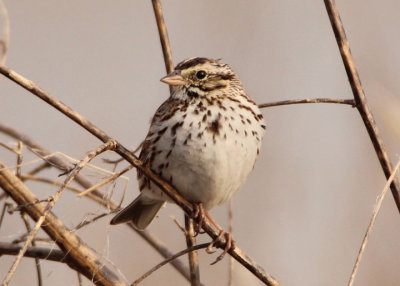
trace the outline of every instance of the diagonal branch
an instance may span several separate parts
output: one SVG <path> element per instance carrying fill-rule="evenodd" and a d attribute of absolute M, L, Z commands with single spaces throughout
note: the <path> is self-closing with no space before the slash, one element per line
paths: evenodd
<path fill-rule="evenodd" d="M 103 142 L 107 142 L 113 140 L 106 133 L 95 126 L 82 116 L 42 89 L 34 83 L 12 70 L 4 66 L 0 66 L 0 73 L 29 91 L 64 114 L 84 128 Z M 168 183 L 153 173 L 150 169 L 143 167 L 142 162 L 126 148 L 118 142 L 114 140 L 115 144 L 114 152 L 118 153 L 122 157 L 138 169 L 164 192 L 194 220 L 195 216 L 193 205 L 186 200 Z M 257 277 L 267 285 L 280 285 L 278 281 L 269 274 L 250 258 L 236 245 L 227 252 Z M 203 223 L 203 228 L 214 240 L 218 237 L 221 230 L 214 227 L 206 217 Z M 224 249 L 226 245 L 226 241 L 223 237 L 218 247 Z"/>
<path fill-rule="evenodd" d="M 347 39 L 342 22 L 334 0 L 324 0 L 326 8 L 336 39 L 351 87 L 353 93 L 357 108 L 361 116 L 371 140 L 374 147 L 384 173 L 388 180 L 393 172 L 393 168 L 382 140 L 379 134 L 378 128 L 375 122 L 366 98 L 350 49 L 348 40 Z M 391 190 L 394 200 L 400 213 L 400 185 L 398 180 L 396 177 L 391 184 Z"/>

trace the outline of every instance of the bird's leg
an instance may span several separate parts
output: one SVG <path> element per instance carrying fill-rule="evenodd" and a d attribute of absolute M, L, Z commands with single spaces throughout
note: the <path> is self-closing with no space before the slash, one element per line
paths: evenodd
<path fill-rule="evenodd" d="M 204 231 L 201 231 L 203 224 L 204 220 L 204 216 L 208 213 L 204 210 L 202 203 L 194 203 L 194 216 L 197 222 L 195 228 L 195 235 L 193 236 L 196 236 L 201 233 L 204 233 Z"/>
<path fill-rule="evenodd" d="M 235 243 L 233 239 L 231 234 L 222 230 L 219 226 L 214 220 L 208 213 L 209 212 L 205 212 L 205 215 L 210 222 L 210 223 L 214 225 L 215 228 L 220 230 L 220 232 L 218 236 L 212 241 L 206 249 L 206 252 L 210 254 L 216 252 L 212 250 L 214 246 L 221 242 L 221 239 L 224 235 L 226 242 L 224 250 L 211 265 L 213 265 L 223 259 L 223 258 L 230 249 L 235 247 Z"/>
<path fill-rule="evenodd" d="M 219 226 L 204 208 L 202 204 L 198 203 L 199 204 L 194 204 L 194 216 L 196 219 L 195 236 L 201 233 L 201 229 L 203 225 L 204 220 L 205 216 L 213 226 L 220 231 L 218 235 L 209 245 L 206 249 L 206 252 L 210 254 L 216 252 L 211 249 L 220 242 L 221 244 L 221 239 L 224 235 L 226 242 L 225 247 L 221 255 L 219 255 L 215 261 L 210 265 L 213 265 L 223 259 L 223 258 L 230 249 L 235 247 L 235 243 L 233 239 L 231 234 L 222 230 Z"/>

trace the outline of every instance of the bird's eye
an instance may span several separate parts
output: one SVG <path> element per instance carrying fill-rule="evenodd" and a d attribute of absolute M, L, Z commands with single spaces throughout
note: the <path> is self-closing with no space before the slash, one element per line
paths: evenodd
<path fill-rule="evenodd" d="M 205 78 L 207 74 L 204 70 L 201 70 L 196 73 L 196 77 L 199 79 L 203 79 Z"/>

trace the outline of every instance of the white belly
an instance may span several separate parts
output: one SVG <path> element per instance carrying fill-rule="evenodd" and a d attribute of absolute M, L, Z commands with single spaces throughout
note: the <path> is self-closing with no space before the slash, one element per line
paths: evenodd
<path fill-rule="evenodd" d="M 209 209 L 230 199 L 240 188 L 253 168 L 259 151 L 264 131 L 261 126 L 262 122 L 258 122 L 251 116 L 245 117 L 244 121 L 238 118 L 238 114 L 228 110 L 223 115 L 219 115 L 220 110 L 218 106 L 207 107 L 210 112 L 205 121 L 203 121 L 203 113 L 189 119 L 185 118 L 182 125 L 174 133 L 169 130 L 160 138 L 156 145 L 159 154 L 155 157 L 151 167 L 157 173 L 172 184 L 184 198 L 191 202 L 203 203 L 204 207 Z M 150 189 L 142 190 L 150 197 L 167 200 L 165 195 L 152 183 Z M 183 122 L 178 112 L 175 121 L 169 121 L 170 128 L 178 122 Z M 211 125 L 218 118 L 218 126 Z M 176 138 L 174 144 L 171 143 Z"/>

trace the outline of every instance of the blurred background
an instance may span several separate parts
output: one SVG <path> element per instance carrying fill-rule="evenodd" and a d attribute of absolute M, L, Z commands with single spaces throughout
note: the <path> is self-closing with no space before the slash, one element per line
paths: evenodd
<path fill-rule="evenodd" d="M 243 250 L 284 285 L 345 285 L 348 280 L 376 200 L 385 183 L 385 178 L 367 133 L 358 112 L 349 106 L 332 104 L 307 104 L 262 109 L 268 126 L 262 150 L 254 171 L 243 188 L 234 198 L 234 239 Z M 168 88 L 158 80 L 166 74 L 151 1 L 50 1 L 4 0 L 9 12 L 11 31 L 7 65 L 38 84 L 130 149 L 137 147 L 146 134 L 150 119 L 156 109 L 168 96 Z M 323 1 L 295 1 L 162 1 L 175 64 L 188 57 L 203 56 L 222 59 L 238 73 L 249 95 L 258 103 L 282 100 L 324 97 L 329 98 L 353 98 Z M 400 136 L 400 66 L 399 1 L 338 1 L 338 6 L 365 91 L 393 164 L 398 161 Z M 78 159 L 101 144 L 98 140 L 51 107 L 7 79 L 0 78 L 0 121 L 34 138 L 47 148 Z M 389 191 L 379 214 L 354 285 L 399 285 L 400 217 Z M 77 232 L 85 242 L 111 261 L 132 281 L 163 259 L 144 241 L 124 225 L 109 227 L 109 216 Z M 105 211 L 100 206 L 67 191 L 53 210 L 71 229 L 86 217 Z M 182 214 L 176 206 L 167 205 L 148 229 L 162 239 L 173 252 L 186 248 L 184 236 L 172 221 L 171 215 L 183 223 Z M 227 285 L 228 258 L 214 266 L 210 266 L 216 255 L 208 255 L 202 250 L 200 254 L 201 281 L 206 285 Z M 42 261 L 44 285 L 78 285 L 76 273 L 62 264 Z M 188 285 L 187 281 L 170 266 L 164 266 L 140 285 Z M 25 232 L 19 215 L 6 216 L 0 231 L 0 241 L 11 241 Z M 37 285 L 33 259 L 25 259 L 18 269 L 10 285 Z M 263 285 L 256 278 L 239 264 L 235 264 L 234 285 Z M 130 179 L 124 206 L 138 194 L 135 170 L 126 174 Z M 227 204 L 211 210 L 211 214 L 222 226 L 227 227 Z M 31 182 L 27 185 L 43 199 L 57 188 Z M 15 258 L 2 256 L 0 260 L 0 277 L 4 278 Z M 2 150 L 0 160 L 9 166 L 15 165 L 15 157 Z M 106 175 L 94 170 L 86 172 L 94 182 L 100 182 Z M 119 179 L 114 191 L 117 198 L 121 196 L 125 180 Z M 0 134 L 1 142 L 11 144 L 15 141 Z M 48 172 L 48 177 L 55 180 L 59 171 Z M 209 242 L 208 236 L 201 235 L 198 242 Z M 116 160 L 116 155 L 109 153 L 105 157 Z M 25 161 L 35 158 L 26 152 Z M 92 285 L 84 277 L 83 285 Z M 103 166 L 98 159 L 95 164 Z"/>

